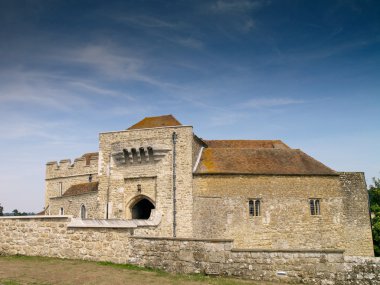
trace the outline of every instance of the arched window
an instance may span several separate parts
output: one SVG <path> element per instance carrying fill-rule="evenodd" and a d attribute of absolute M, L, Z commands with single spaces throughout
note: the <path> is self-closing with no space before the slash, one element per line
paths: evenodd
<path fill-rule="evenodd" d="M 65 208 L 61 207 L 59 213 L 59 215 L 64 215 L 64 209 Z"/>
<path fill-rule="evenodd" d="M 249 200 L 249 215 L 252 216 L 259 216 L 261 215 L 260 211 L 261 203 L 260 199 L 251 199 L 253 200 Z"/>
<path fill-rule="evenodd" d="M 147 199 L 144 198 L 140 200 L 131 208 L 132 212 L 132 219 L 149 219 L 151 212 L 152 209 L 155 209 L 155 206 Z"/>
<path fill-rule="evenodd" d="M 86 209 L 85 205 L 82 204 L 80 209 L 80 213 L 81 219 L 86 219 L 87 213 L 86 214 Z"/>
<path fill-rule="evenodd" d="M 320 199 L 309 199 L 310 209 L 310 214 L 313 215 L 320 215 Z"/>

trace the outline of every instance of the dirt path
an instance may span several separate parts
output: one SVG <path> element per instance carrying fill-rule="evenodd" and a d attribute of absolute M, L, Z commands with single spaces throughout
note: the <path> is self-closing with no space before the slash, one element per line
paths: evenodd
<path fill-rule="evenodd" d="M 17 285 L 21 284 L 36 285 L 60 284 L 69 285 L 73 284 L 78 285 L 86 284 L 105 285 L 134 285 L 139 284 L 143 285 L 148 284 L 152 285 L 165 284 L 191 285 L 204 284 L 228 285 L 251 284 L 268 285 L 273 283 L 252 282 L 233 279 L 217 278 L 209 278 L 204 276 L 192 275 L 175 275 L 159 272 L 135 269 L 129 269 L 126 267 L 114 265 L 102 265 L 98 263 L 74 260 L 65 260 L 52 258 L 30 257 L 0 257 L 0 285 Z"/>

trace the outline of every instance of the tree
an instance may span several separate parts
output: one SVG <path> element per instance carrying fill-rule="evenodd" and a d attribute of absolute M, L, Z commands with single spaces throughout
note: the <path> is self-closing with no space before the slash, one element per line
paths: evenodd
<path fill-rule="evenodd" d="M 380 178 L 373 178 L 373 181 L 374 185 L 371 185 L 369 189 L 370 208 L 372 213 L 371 217 L 372 227 L 372 231 L 374 246 L 375 254 L 376 256 L 380 256 Z"/>
<path fill-rule="evenodd" d="M 15 208 L 12 212 L 14 216 L 26 216 L 29 214 L 25 212 L 20 212 L 16 209 Z M 33 214 L 32 212 L 31 214 Z"/>
<path fill-rule="evenodd" d="M 3 216 L 3 208 L 0 203 L 0 216 Z"/>

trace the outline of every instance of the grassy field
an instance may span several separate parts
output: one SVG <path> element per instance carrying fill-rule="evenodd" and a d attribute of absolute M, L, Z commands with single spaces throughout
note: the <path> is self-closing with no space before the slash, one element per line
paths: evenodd
<path fill-rule="evenodd" d="M 147 284 L 156 285 L 160 284 L 199 285 L 203 284 L 228 285 L 245 285 L 249 284 L 268 285 L 273 283 L 247 281 L 235 279 L 210 277 L 202 275 L 176 275 L 157 270 L 142 268 L 131 265 L 121 265 L 103 262 L 96 262 L 40 257 L 14 256 L 5 257 L 1 255 L 0 260 L 0 285 L 39 285 L 62 284 L 68 285 L 72 284 L 79 285 L 85 284 L 106 285 L 111 285 L 126 284 L 124 285 Z"/>

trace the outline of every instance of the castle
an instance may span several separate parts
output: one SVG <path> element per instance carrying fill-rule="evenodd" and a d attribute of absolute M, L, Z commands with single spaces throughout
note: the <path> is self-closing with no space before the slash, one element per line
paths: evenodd
<path fill-rule="evenodd" d="M 154 237 L 171 237 L 233 240 L 234 248 L 286 250 L 343 250 L 346 256 L 373 256 L 373 250 L 366 185 L 363 173 L 336 172 L 298 149 L 291 148 L 279 140 L 204 140 L 194 135 L 192 126 L 183 125 L 170 115 L 155 117 L 148 117 L 125 130 L 99 133 L 99 152 L 88 153 L 72 162 L 68 159 L 46 164 L 45 215 L 73 215 L 71 223 L 88 227 L 123 225 L 133 228 L 135 235 Z"/>

